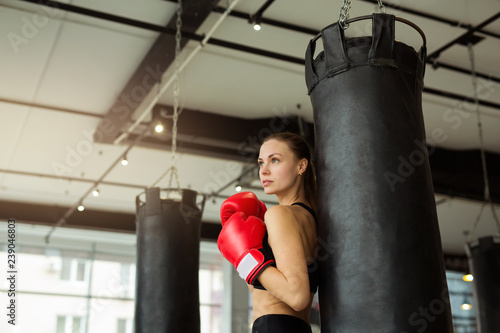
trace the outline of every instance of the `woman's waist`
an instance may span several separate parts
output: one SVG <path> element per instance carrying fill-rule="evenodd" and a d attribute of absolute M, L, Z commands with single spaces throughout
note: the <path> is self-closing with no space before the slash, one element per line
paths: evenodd
<path fill-rule="evenodd" d="M 309 318 L 311 309 L 313 294 L 311 294 L 311 301 L 306 308 L 300 311 L 296 311 L 289 306 L 285 303 L 272 296 L 269 292 L 265 291 L 256 290 L 253 294 L 252 300 L 253 308 L 253 319 L 267 315 L 287 315 L 295 317 L 309 323 Z"/>

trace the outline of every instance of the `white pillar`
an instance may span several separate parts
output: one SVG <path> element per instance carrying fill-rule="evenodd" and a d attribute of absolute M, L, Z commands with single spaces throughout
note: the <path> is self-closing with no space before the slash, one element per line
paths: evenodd
<path fill-rule="evenodd" d="M 222 333 L 249 333 L 249 291 L 247 285 L 239 276 L 235 269 L 228 261 L 224 261 L 223 264 L 224 286 L 224 291 L 222 309 Z"/>

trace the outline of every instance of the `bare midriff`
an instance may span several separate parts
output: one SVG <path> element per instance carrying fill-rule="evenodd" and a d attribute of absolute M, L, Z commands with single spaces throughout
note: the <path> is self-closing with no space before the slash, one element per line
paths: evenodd
<path fill-rule="evenodd" d="M 300 311 L 296 311 L 286 304 L 273 296 L 266 290 L 255 289 L 250 286 L 250 290 L 252 294 L 253 310 L 253 320 L 254 320 L 264 315 L 273 314 L 283 314 L 293 316 L 299 318 L 303 320 L 307 323 L 309 323 L 310 313 L 313 299 L 314 295 L 312 292 L 310 295 L 310 301 L 308 305 L 304 310 Z"/>

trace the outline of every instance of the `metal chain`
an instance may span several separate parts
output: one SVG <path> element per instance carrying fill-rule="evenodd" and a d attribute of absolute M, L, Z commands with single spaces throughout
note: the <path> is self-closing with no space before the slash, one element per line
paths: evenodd
<path fill-rule="evenodd" d="M 489 187 L 489 179 L 487 171 L 486 159 L 485 154 L 483 133 L 482 129 L 481 114 L 479 106 L 479 101 L 477 83 L 477 77 L 475 69 L 475 62 L 473 48 L 473 46 L 470 42 L 468 45 L 470 62 L 471 64 L 472 81 L 475 105 L 475 109 L 477 117 L 477 122 L 480 145 L 480 149 L 482 165 L 483 176 L 484 186 L 484 201 L 482 205 L 479 213 L 474 224 L 473 229 L 471 233 L 469 233 L 469 241 L 471 240 L 477 227 L 485 205 L 488 203 L 490 204 L 493 216 L 497 226 L 497 234 L 500 235 L 500 223 L 493 204 L 491 199 Z"/>
<path fill-rule="evenodd" d="M 174 80 L 173 85 L 174 107 L 172 119 L 173 120 L 172 129 L 171 161 L 172 166 L 165 171 L 150 187 L 154 187 L 158 183 L 170 172 L 169 186 L 167 187 L 172 188 L 172 183 L 174 176 L 178 188 L 180 191 L 180 184 L 176 165 L 177 159 L 176 150 L 177 152 L 177 125 L 179 113 L 179 107 L 180 85 L 179 81 L 180 65 L 181 40 L 182 36 L 181 32 L 182 22 L 182 0 L 178 0 L 178 4 L 176 13 L 177 17 L 176 21 L 175 48 L 175 60 L 174 58 L 175 67 Z"/>
<path fill-rule="evenodd" d="M 382 0 L 376 0 L 378 1 L 379 9 L 384 15 L 386 12 L 385 6 L 383 5 Z"/>
<path fill-rule="evenodd" d="M 181 42 L 182 34 L 181 36 L 182 18 L 182 0 L 178 0 L 175 41 L 176 41 L 175 54 L 175 75 L 173 91 L 174 97 L 174 111 L 173 116 L 172 139 L 172 162 L 173 168 L 169 183 L 169 187 L 171 187 L 172 179 L 175 173 L 177 187 L 180 187 L 177 171 L 177 169 L 175 166 L 176 162 L 177 138 L 177 131 L 178 111 L 179 107 L 180 85 L 179 81 L 180 63 Z"/>
<path fill-rule="evenodd" d="M 346 21 L 349 17 L 349 12 L 351 8 L 351 0 L 343 0 L 343 2 L 342 6 L 340 10 L 339 17 L 339 24 L 342 29 L 346 30 L 349 26 L 350 25 L 346 23 Z"/>

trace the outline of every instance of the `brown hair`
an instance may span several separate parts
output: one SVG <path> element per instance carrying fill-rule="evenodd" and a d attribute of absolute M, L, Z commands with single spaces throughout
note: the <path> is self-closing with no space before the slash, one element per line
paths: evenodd
<path fill-rule="evenodd" d="M 305 195 L 311 205 L 313 210 L 317 212 L 317 193 L 316 178 L 315 167 L 313 162 L 312 149 L 306 140 L 301 136 L 297 134 L 288 132 L 281 132 L 279 133 L 275 133 L 268 136 L 264 139 L 262 143 L 266 142 L 273 139 L 287 143 L 289 147 L 299 160 L 305 157 L 308 162 L 308 165 L 303 175 L 304 179 L 304 185 Z"/>

